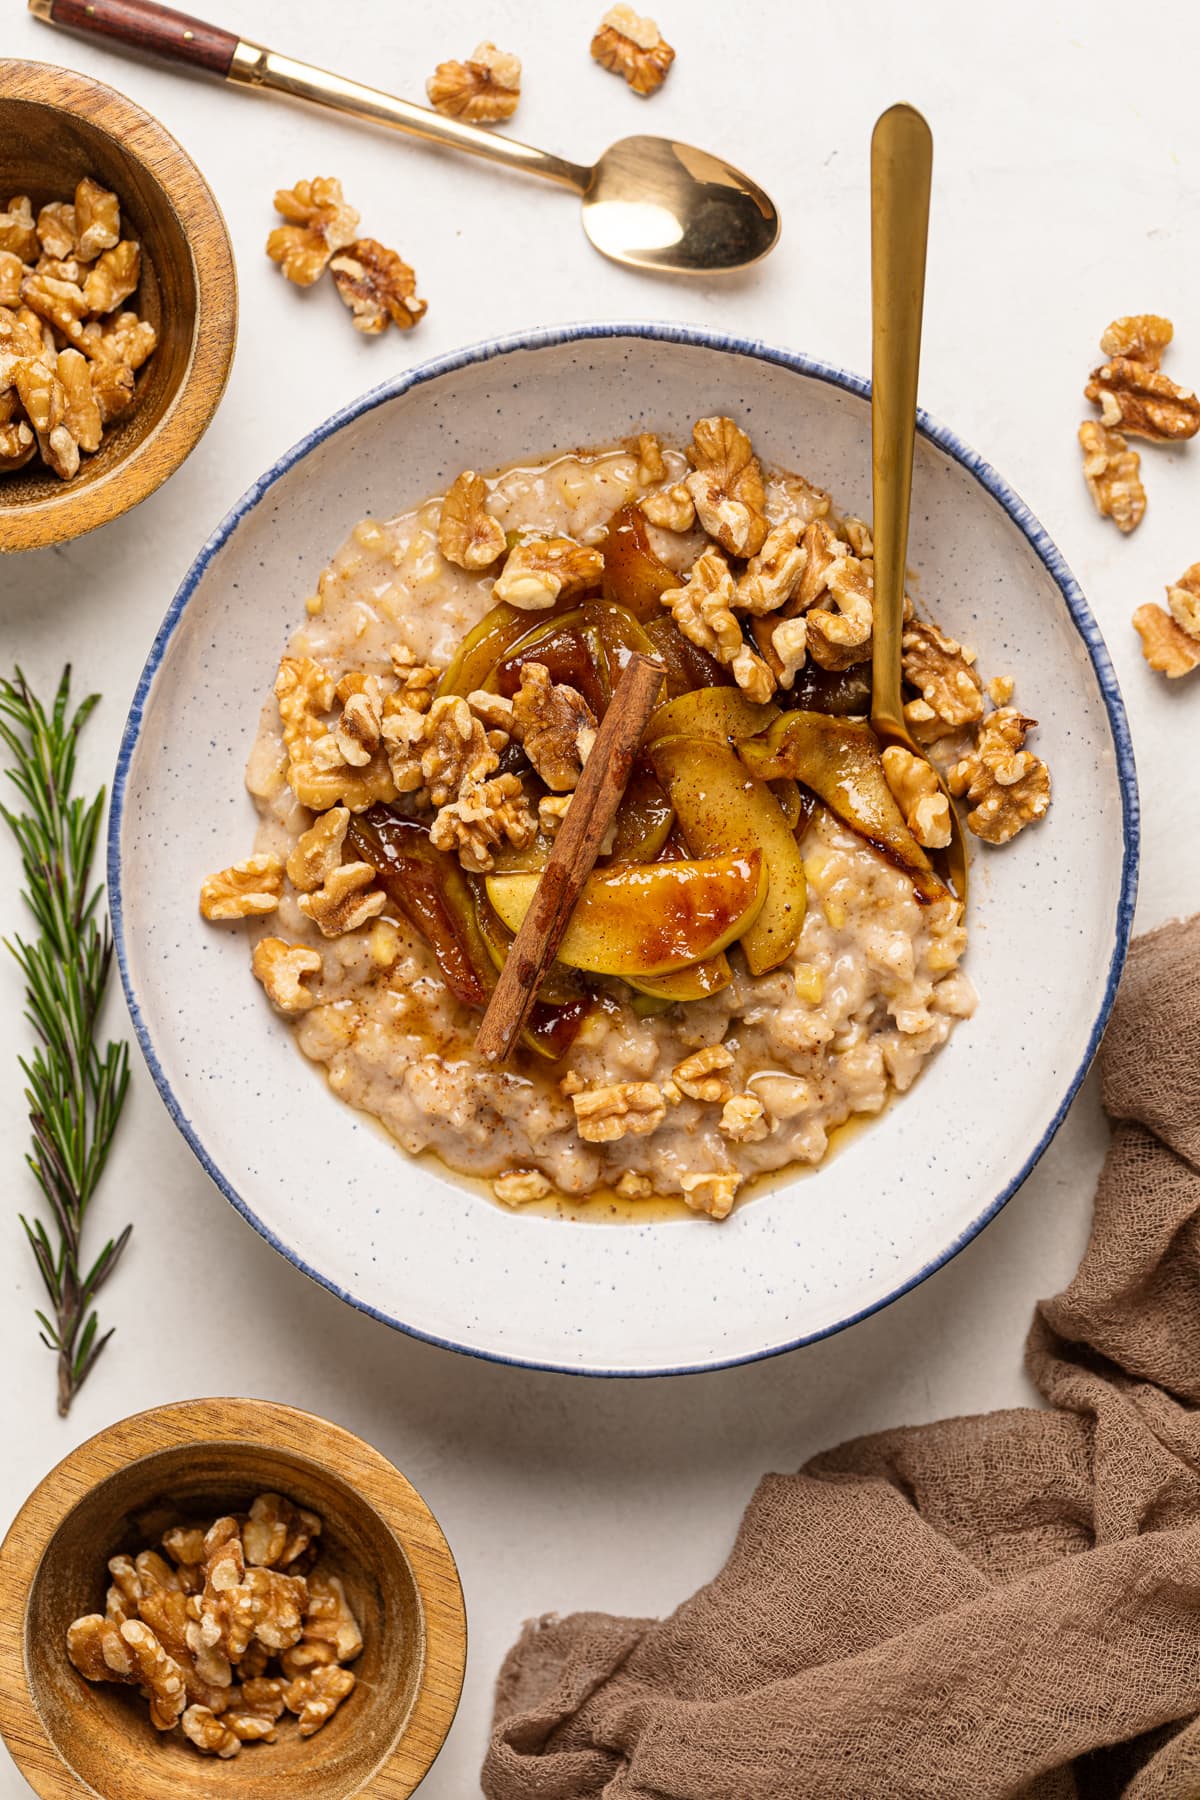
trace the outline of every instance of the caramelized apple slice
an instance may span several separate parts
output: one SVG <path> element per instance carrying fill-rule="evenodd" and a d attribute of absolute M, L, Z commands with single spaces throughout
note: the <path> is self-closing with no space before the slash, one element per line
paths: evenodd
<path fill-rule="evenodd" d="M 800 848 L 778 801 L 764 782 L 754 779 L 729 746 L 702 738 L 673 736 L 660 739 L 650 747 L 651 761 L 670 798 L 692 854 L 709 856 L 758 849 L 770 877 L 765 903 L 752 925 L 740 937 L 750 972 L 761 974 L 783 962 L 797 943 L 806 912 L 807 886 Z"/>
<path fill-rule="evenodd" d="M 531 630 L 529 613 L 505 604 L 498 604 L 488 612 L 464 638 L 449 666 L 442 674 L 437 690 L 437 695 L 466 695 L 483 687 L 497 664 L 514 644 Z"/>
<path fill-rule="evenodd" d="M 868 724 L 815 712 L 787 712 L 761 737 L 747 740 L 738 749 L 747 769 L 764 781 L 791 776 L 813 792 L 835 816 L 911 877 L 919 900 L 930 902 L 944 898 L 948 891 L 908 827 L 886 781 L 878 740 Z"/>
<path fill-rule="evenodd" d="M 689 692 L 670 700 L 653 714 L 646 731 L 647 744 L 668 736 L 701 737 L 725 743 L 759 735 L 779 716 L 779 707 L 771 703 L 760 704 L 750 701 L 739 689 L 735 688 L 704 688 Z"/>
<path fill-rule="evenodd" d="M 651 977 L 625 978 L 630 986 L 640 993 L 669 1002 L 688 1002 L 703 998 L 728 986 L 732 980 L 732 969 L 726 956 L 722 953 L 672 973 Z"/>
<path fill-rule="evenodd" d="M 666 843 L 674 823 L 674 811 L 660 783 L 650 769 L 639 762 L 635 768 L 616 813 L 611 859 L 617 863 L 654 861 Z"/>
<path fill-rule="evenodd" d="M 751 926 L 766 897 L 766 870 L 761 852 L 754 850 L 696 861 L 616 866 L 592 874 L 585 883 L 557 956 L 560 962 L 597 973 L 640 978 L 665 974 L 716 955 Z M 532 874 L 490 875 L 486 882 L 488 897 L 504 925 L 517 932 L 533 899 L 539 877 Z"/>
<path fill-rule="evenodd" d="M 612 517 L 600 546 L 604 557 L 603 593 L 605 598 L 626 609 L 639 619 L 648 620 L 660 611 L 662 593 L 680 585 L 680 576 L 663 562 L 651 547 L 645 516 L 636 503 L 626 503 Z"/>
<path fill-rule="evenodd" d="M 656 616 L 645 621 L 644 628 L 656 656 L 664 663 L 669 698 L 673 698 L 700 688 L 732 686 L 733 676 L 705 651 L 682 636 L 669 613 L 661 612 Z"/>

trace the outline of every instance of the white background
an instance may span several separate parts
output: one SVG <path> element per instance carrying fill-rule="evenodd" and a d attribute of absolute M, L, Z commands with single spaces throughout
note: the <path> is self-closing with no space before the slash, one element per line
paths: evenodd
<path fill-rule="evenodd" d="M 169 125 L 208 176 L 232 229 L 241 283 L 241 336 L 232 380 L 214 425 L 183 471 L 132 515 L 76 544 L 0 563 L 0 653 L 48 691 L 69 653 L 81 686 L 105 697 L 86 735 L 85 780 L 108 780 L 128 702 L 155 629 L 196 548 L 239 494 L 290 443 L 337 406 L 412 362 L 476 339 L 549 321 L 644 317 L 697 321 L 811 352 L 859 371 L 868 364 L 866 148 L 874 116 L 899 97 L 925 109 L 938 145 L 922 400 L 1005 473 L 1065 550 L 1107 634 L 1132 718 L 1145 811 L 1140 927 L 1194 908 L 1200 870 L 1194 778 L 1200 675 L 1169 690 L 1142 665 L 1128 616 L 1200 555 L 1200 446 L 1144 454 L 1150 512 L 1132 541 L 1093 516 L 1074 436 L 1098 334 L 1114 314 L 1155 309 L 1177 323 L 1169 370 L 1200 383 L 1200 125 L 1182 96 L 1200 57 L 1200 8 L 1143 2 L 1131 50 L 1128 7 L 1104 0 L 995 6 L 772 0 L 744 9 L 713 0 L 662 0 L 661 21 L 679 56 L 663 93 L 644 103 L 587 59 L 600 0 L 496 0 L 419 8 L 378 0 L 219 0 L 219 21 L 284 50 L 420 100 L 425 74 L 487 33 L 525 59 L 525 92 L 513 132 L 582 161 L 625 132 L 657 129 L 721 150 L 768 186 L 784 213 L 784 240 L 764 266 L 719 285 L 642 277 L 604 263 L 585 245 L 570 195 L 318 113 L 130 60 L 38 25 L 4 0 L 0 52 L 77 66 L 123 89 Z M 292 1270 L 240 1223 L 177 1137 L 135 1052 L 134 1090 L 93 1229 L 137 1223 L 131 1249 L 103 1304 L 118 1333 L 67 1424 L 54 1417 L 52 1358 L 38 1346 L 30 1310 L 40 1299 L 15 1212 L 33 1202 L 15 1057 L 25 1044 L 15 968 L 0 962 L 0 1354 L 5 1394 L 0 1521 L 67 1450 L 117 1417 L 169 1399 L 226 1392 L 270 1396 L 332 1416 L 392 1456 L 433 1506 L 458 1557 L 470 1612 L 471 1648 L 462 1712 L 423 1793 L 436 1800 L 476 1794 L 495 1668 L 523 1618 L 549 1609 L 668 1610 L 717 1569 L 758 1476 L 858 1431 L 1029 1400 L 1020 1354 L 1032 1302 L 1065 1281 L 1083 1244 L 1105 1130 L 1091 1082 L 1041 1166 L 999 1219 L 954 1262 L 898 1304 L 840 1337 L 769 1364 L 684 1381 L 590 1382 L 488 1365 L 416 1344 L 351 1312 Z M 263 254 L 274 188 L 317 173 L 338 175 L 370 231 L 414 262 L 430 312 L 412 335 L 359 339 L 328 286 L 305 296 L 286 288 Z M 23 929 L 15 856 L 0 842 L 0 932 Z M 0 1762 L 2 1800 L 28 1791 L 9 1763 Z"/>

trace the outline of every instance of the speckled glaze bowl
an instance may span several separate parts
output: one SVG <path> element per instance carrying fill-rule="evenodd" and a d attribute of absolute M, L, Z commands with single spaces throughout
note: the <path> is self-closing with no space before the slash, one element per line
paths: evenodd
<path fill-rule="evenodd" d="M 205 1169 L 247 1221 L 297 1266 L 370 1315 L 434 1342 L 494 1358 L 579 1373 L 645 1375 L 713 1368 L 798 1346 L 861 1319 L 933 1272 L 997 1214 L 1048 1145 L 1088 1067 L 1108 1015 L 1127 945 L 1137 872 L 1137 791 L 1127 725 L 1108 654 L 1083 598 L 1052 542 L 1000 477 L 945 429 L 924 418 L 918 443 L 910 559 L 934 616 L 977 648 L 985 669 L 1018 674 L 1020 703 L 1041 721 L 1037 747 L 1052 769 L 1056 799 L 1048 820 L 999 853 L 974 858 L 968 965 L 980 1003 L 909 1094 L 848 1140 L 818 1172 L 777 1180 L 718 1226 L 703 1218 L 609 1225 L 509 1213 L 426 1158 L 414 1162 L 330 1092 L 262 1000 L 240 929 L 202 927 L 196 909 L 200 879 L 250 846 L 256 822 L 242 773 L 279 657 L 326 560 L 364 513 L 387 516 L 440 489 L 465 466 L 485 469 L 651 428 L 685 441 L 696 416 L 727 411 L 746 425 L 763 460 L 807 473 L 849 509 L 869 514 L 869 406 L 866 383 L 804 357 L 683 327 L 586 325 L 490 343 L 411 370 L 328 420 L 262 476 L 200 551 L 157 636 L 131 709 L 116 776 L 110 838 L 110 895 L 122 975 L 138 1038 L 165 1103 Z"/>

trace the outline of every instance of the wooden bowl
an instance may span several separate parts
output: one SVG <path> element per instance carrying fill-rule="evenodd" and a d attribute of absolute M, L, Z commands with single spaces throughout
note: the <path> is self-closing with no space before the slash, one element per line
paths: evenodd
<path fill-rule="evenodd" d="M 16 474 L 0 474 L 0 550 L 24 550 L 76 537 L 115 518 L 145 498 L 177 469 L 205 431 L 223 392 L 236 342 L 236 276 L 228 234 L 217 203 L 195 165 L 159 122 L 117 91 L 82 74 L 45 64 L 0 59 L 0 208 L 16 193 L 29 194 L 35 211 L 49 200 L 71 200 L 77 182 L 88 173 L 119 196 L 124 233 L 138 238 L 142 247 L 140 286 L 129 305 L 152 322 L 159 345 L 138 376 L 138 404 L 106 431 L 98 452 L 83 457 L 77 477 L 63 483 L 35 458 Z"/>
<path fill-rule="evenodd" d="M 43 1800 L 222 1800 L 348 1800 L 349 1796 L 402 1800 L 416 1789 L 442 1746 L 458 1705 L 465 1660 L 466 1628 L 461 1586 L 446 1540 L 419 1494 L 380 1453 L 334 1424 L 274 1403 L 216 1398 L 158 1408 L 111 1427 L 69 1455 L 32 1493 L 0 1549 L 0 1730 L 21 1772 Z M 307 1741 L 284 1729 L 274 1745 L 250 1745 L 226 1762 L 202 1755 L 178 1733 L 156 1733 L 136 1689 L 84 1682 L 67 1659 L 64 1633 L 74 1617 L 103 1609 L 108 1556 L 153 1545 L 169 1524 L 239 1509 L 261 1491 L 278 1491 L 323 1517 L 322 1561 L 342 1578 L 365 1639 L 355 1692 L 317 1736 Z"/>

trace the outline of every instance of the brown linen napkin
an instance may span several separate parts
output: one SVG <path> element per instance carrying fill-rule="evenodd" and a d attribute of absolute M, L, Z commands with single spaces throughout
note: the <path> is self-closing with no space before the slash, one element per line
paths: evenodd
<path fill-rule="evenodd" d="M 1200 916 L 1135 942 L 1101 1055 L 1104 1102 L 1114 1126 L 1086 1254 L 1068 1290 L 1038 1307 L 1027 1344 L 1028 1370 L 1052 1410 L 1020 1409 L 881 1433 L 818 1456 L 797 1475 L 767 1475 L 750 1503 L 729 1562 L 715 1580 L 662 1622 L 584 1614 L 530 1623 L 502 1666 L 482 1786 L 491 1800 L 871 1800 L 890 1797 L 1035 1796 L 1040 1800 L 1200 1797 L 1200 1088 Z"/>

